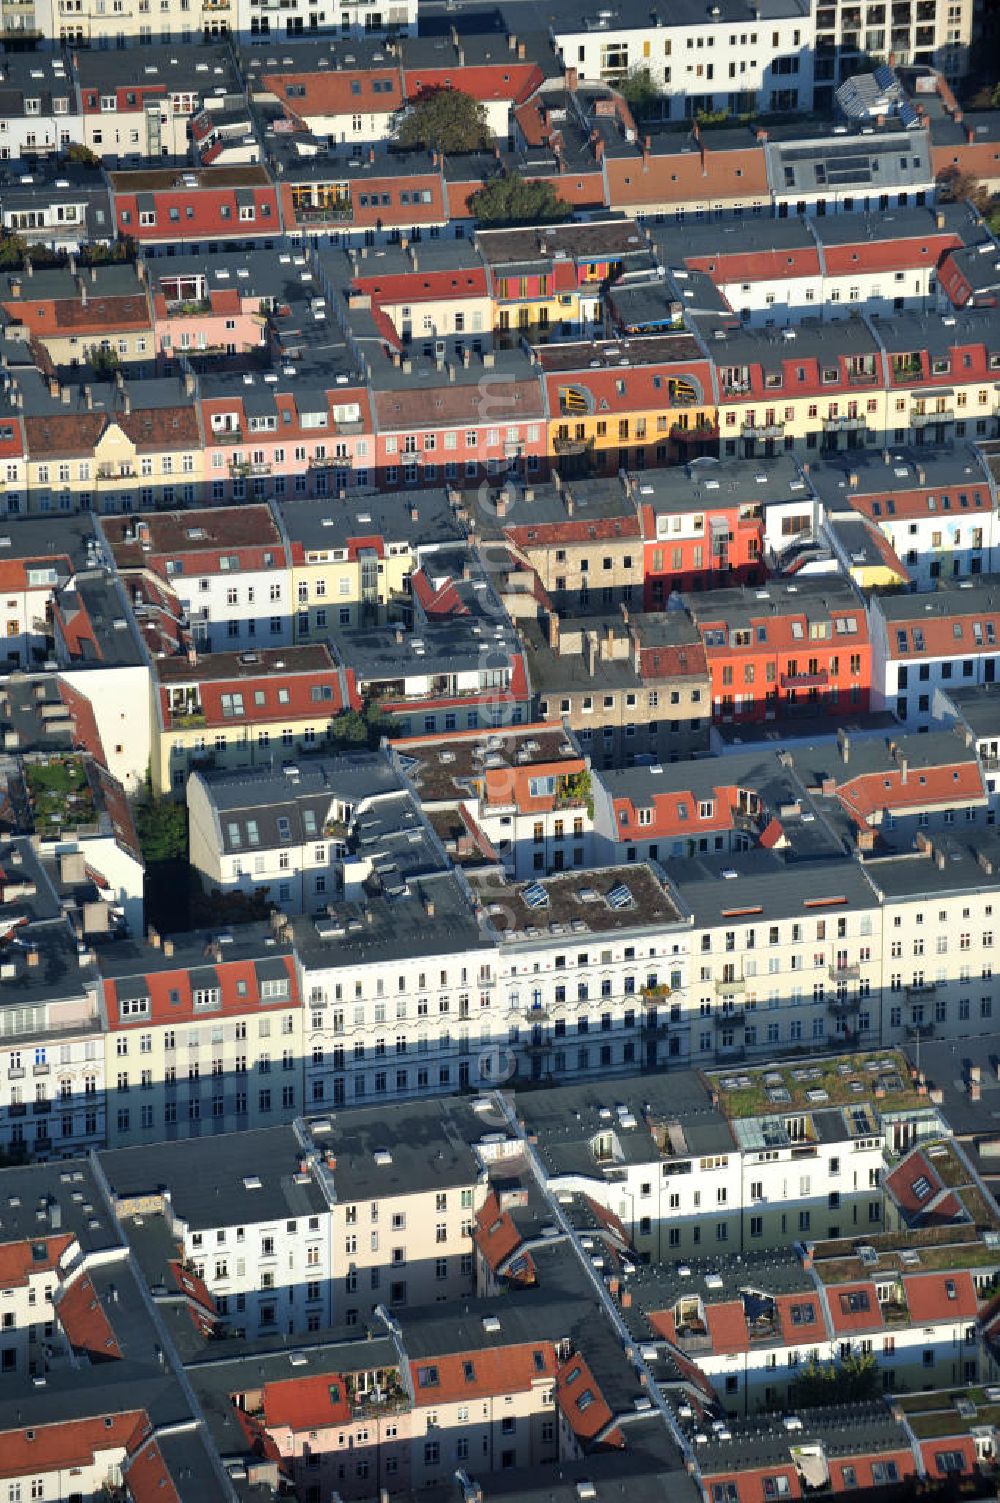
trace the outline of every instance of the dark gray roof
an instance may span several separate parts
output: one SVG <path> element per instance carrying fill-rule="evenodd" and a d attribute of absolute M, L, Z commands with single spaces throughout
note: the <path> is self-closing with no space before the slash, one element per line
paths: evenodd
<path fill-rule="evenodd" d="M 120 1199 L 169 1192 L 173 1213 L 193 1231 L 319 1214 L 327 1210 L 327 1200 L 314 1175 L 300 1175 L 301 1145 L 291 1125 L 272 1128 L 110 1150 L 99 1154 L 100 1164 L 114 1195 Z"/>
<path fill-rule="evenodd" d="M 335 1166 L 330 1170 L 338 1204 L 470 1186 L 483 1174 L 474 1146 L 488 1133 L 499 1131 L 493 1115 L 477 1111 L 471 1099 L 453 1097 L 338 1112 L 327 1118 L 310 1118 L 311 1131 L 317 1146 L 335 1157 Z"/>

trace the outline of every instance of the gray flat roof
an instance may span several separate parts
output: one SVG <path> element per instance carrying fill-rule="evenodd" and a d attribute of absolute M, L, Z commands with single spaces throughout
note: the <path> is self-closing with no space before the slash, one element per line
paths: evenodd
<path fill-rule="evenodd" d="M 169 1190 L 173 1212 L 194 1231 L 218 1227 L 319 1214 L 327 1210 L 327 1201 L 312 1175 L 303 1180 L 298 1174 L 301 1145 L 291 1125 L 103 1151 L 98 1158 L 114 1195 L 122 1200 Z"/>

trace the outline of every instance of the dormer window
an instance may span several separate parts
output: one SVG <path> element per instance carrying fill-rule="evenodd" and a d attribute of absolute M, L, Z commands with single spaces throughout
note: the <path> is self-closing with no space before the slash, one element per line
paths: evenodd
<path fill-rule="evenodd" d="M 25 98 L 24 102 L 25 114 L 40 115 L 40 99 L 36 98 Z"/>
<path fill-rule="evenodd" d="M 931 368 L 933 374 L 948 374 L 950 371 L 950 359 L 947 357 L 936 357 L 932 359 Z"/>

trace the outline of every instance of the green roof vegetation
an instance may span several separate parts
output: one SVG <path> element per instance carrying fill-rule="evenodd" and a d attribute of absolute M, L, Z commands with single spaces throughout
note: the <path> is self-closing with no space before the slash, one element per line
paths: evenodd
<path fill-rule="evenodd" d="M 791 1110 L 816 1110 L 830 1106 L 860 1106 L 875 1100 L 880 1113 L 916 1110 L 927 1106 L 927 1099 L 914 1088 L 908 1063 L 900 1052 L 889 1049 L 818 1059 L 804 1058 L 802 1063 L 713 1072 L 709 1083 L 718 1091 L 721 1108 L 729 1117 L 738 1118 L 770 1114 L 786 1114 Z"/>
<path fill-rule="evenodd" d="M 52 758 L 45 762 L 30 763 L 26 766 L 25 776 L 36 832 L 41 835 L 79 828 L 96 822 L 96 808 L 84 758 L 69 756 Z"/>

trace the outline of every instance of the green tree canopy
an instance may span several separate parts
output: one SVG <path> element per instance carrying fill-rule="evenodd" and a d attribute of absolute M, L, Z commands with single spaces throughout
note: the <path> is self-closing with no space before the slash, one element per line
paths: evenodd
<path fill-rule="evenodd" d="M 91 149 L 83 144 L 74 142 L 69 144 L 65 151 L 66 160 L 70 163 L 90 167 L 99 167 L 101 163 L 100 157 Z"/>
<path fill-rule="evenodd" d="M 471 211 L 482 225 L 537 224 L 559 222 L 568 218 L 572 211 L 570 205 L 558 198 L 551 183 L 547 181 L 527 181 L 516 171 L 488 182 L 470 201 Z"/>
<path fill-rule="evenodd" d="M 795 1403 L 805 1407 L 812 1407 L 874 1400 L 880 1392 L 879 1370 L 873 1354 L 850 1354 L 838 1363 L 832 1361 L 823 1363 L 814 1358 L 808 1362 L 794 1382 L 793 1389 Z"/>
<path fill-rule="evenodd" d="M 154 797 L 149 791 L 137 805 L 134 812 L 135 824 L 146 865 L 187 857 L 188 845 L 187 812 L 183 802 Z"/>
<path fill-rule="evenodd" d="M 401 121 L 397 134 L 398 145 L 408 149 L 434 149 L 447 154 L 463 153 L 491 147 L 493 139 L 483 106 L 459 89 L 437 88 L 423 93 Z"/>
<path fill-rule="evenodd" d="M 619 87 L 619 91 L 630 107 L 637 118 L 642 118 L 651 113 L 656 113 L 661 95 L 654 82 L 649 67 L 644 65 L 633 69 Z"/>
<path fill-rule="evenodd" d="M 398 730 L 394 721 L 383 713 L 376 701 L 367 700 L 361 710 L 348 710 L 333 718 L 330 728 L 331 737 L 338 746 L 375 749 L 379 746 L 383 736 L 392 736 Z"/>

